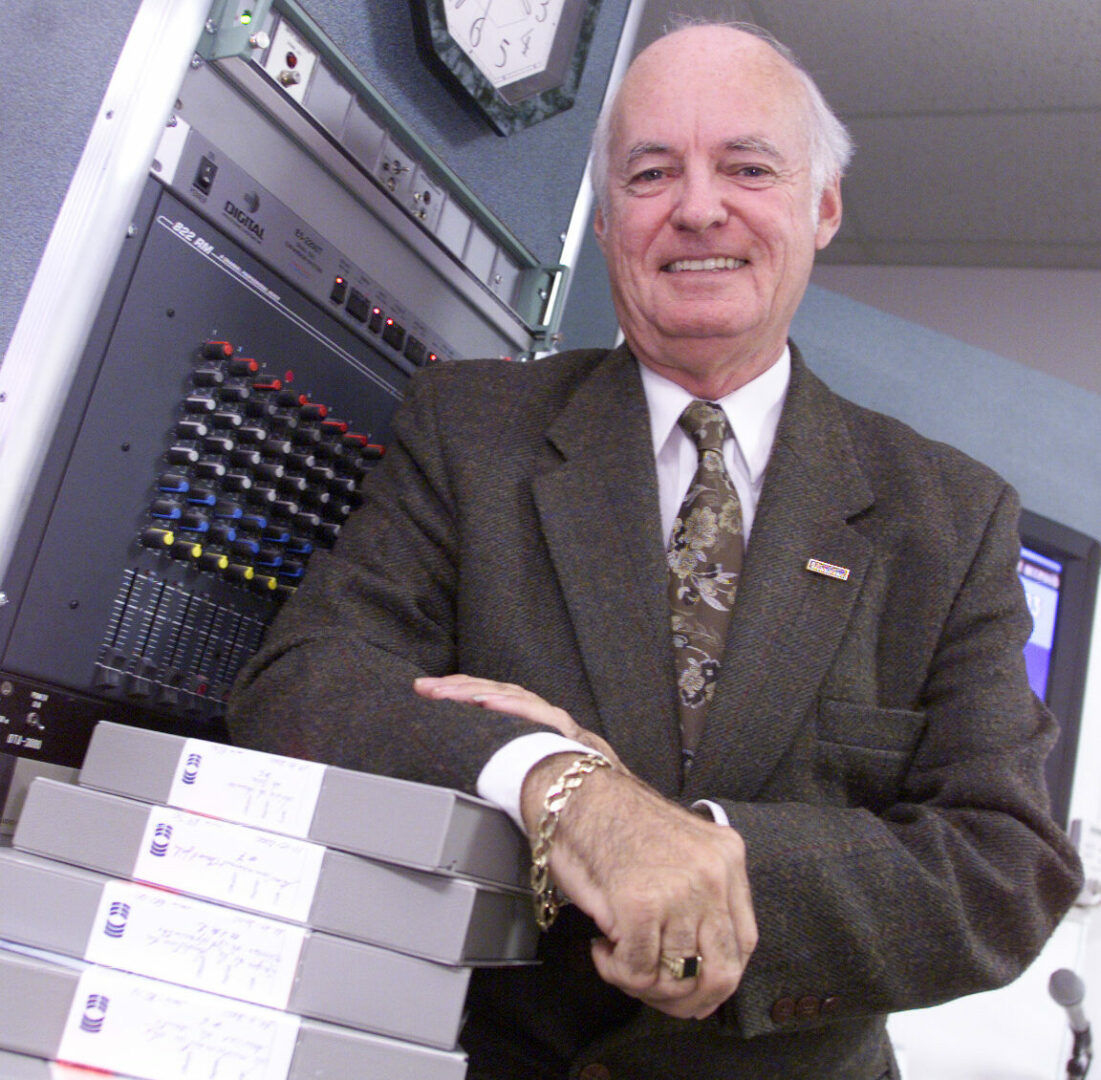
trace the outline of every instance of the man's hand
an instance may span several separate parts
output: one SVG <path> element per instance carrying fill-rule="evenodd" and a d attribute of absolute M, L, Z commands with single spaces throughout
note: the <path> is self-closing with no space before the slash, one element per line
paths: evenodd
<path fill-rule="evenodd" d="M 599 736 L 579 726 L 566 711 L 550 704 L 537 695 L 517 685 L 457 674 L 443 677 L 424 677 L 414 680 L 414 690 L 424 697 L 463 701 L 544 725 L 577 742 L 603 754 L 619 768 L 626 770 L 609 744 Z"/>
<path fill-rule="evenodd" d="M 415 689 L 422 696 L 466 701 L 543 724 L 606 755 L 617 768 L 591 772 L 563 808 L 550 856 L 551 873 L 559 888 L 595 921 L 604 936 L 591 944 L 594 965 L 604 980 L 667 1014 L 683 1018 L 708 1016 L 736 990 L 757 939 L 742 839 L 733 829 L 710 822 L 670 802 L 624 770 L 607 741 L 581 727 L 565 712 L 522 687 L 461 675 L 416 680 Z M 522 816 L 530 835 L 541 817 L 546 790 L 576 757 L 566 752 L 543 760 L 526 775 L 522 794 Z M 677 980 L 661 965 L 661 957 L 703 957 L 700 975 Z"/>
<path fill-rule="evenodd" d="M 599 770 L 587 776 L 562 811 L 550 858 L 551 873 L 562 891 L 593 918 L 605 936 L 592 942 L 592 959 L 602 979 L 673 1017 L 703 1019 L 735 992 L 757 939 L 742 839 L 732 828 L 705 820 L 667 800 L 630 775 L 612 770 Z M 574 759 L 569 755 L 556 755 L 535 766 L 524 783 L 523 814 L 530 831 L 541 814 L 545 790 Z M 699 956 L 704 958 L 699 976 L 677 980 L 660 964 L 663 956 L 671 958 Z"/>

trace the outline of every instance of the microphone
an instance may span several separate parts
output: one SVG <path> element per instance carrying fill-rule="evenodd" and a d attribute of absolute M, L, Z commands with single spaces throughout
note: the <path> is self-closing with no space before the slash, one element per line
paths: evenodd
<path fill-rule="evenodd" d="M 1071 1029 L 1078 1035 L 1089 1031 L 1090 1025 L 1082 1006 L 1085 994 L 1085 985 L 1081 978 L 1074 972 L 1068 969 L 1058 969 L 1049 978 L 1049 993 L 1054 1000 L 1066 1010 Z"/>
<path fill-rule="evenodd" d="M 1089 1022 L 1082 1007 L 1085 994 L 1085 985 L 1081 978 L 1070 969 L 1058 969 L 1049 978 L 1049 994 L 1066 1011 L 1069 1023 L 1074 1036 L 1071 1056 L 1067 1063 L 1067 1080 L 1081 1080 L 1087 1075 L 1092 1059 L 1092 1036 Z"/>

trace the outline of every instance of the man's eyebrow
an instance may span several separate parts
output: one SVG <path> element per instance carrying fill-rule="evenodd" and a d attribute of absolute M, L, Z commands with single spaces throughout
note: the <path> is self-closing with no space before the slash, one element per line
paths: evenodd
<path fill-rule="evenodd" d="M 783 160 L 783 155 L 778 147 L 770 140 L 763 137 L 747 136 L 732 139 L 723 144 L 726 151 L 759 153 L 778 160 Z"/>
<path fill-rule="evenodd" d="M 649 143 L 641 143 L 637 144 L 630 149 L 625 160 L 625 164 L 630 165 L 640 158 L 652 155 L 666 154 L 671 152 L 671 148 L 668 144 L 662 143 L 653 142 Z"/>

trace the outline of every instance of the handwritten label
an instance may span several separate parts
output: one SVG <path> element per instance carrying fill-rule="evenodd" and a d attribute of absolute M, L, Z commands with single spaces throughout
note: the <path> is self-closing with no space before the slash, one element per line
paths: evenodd
<path fill-rule="evenodd" d="M 307 838 L 316 807 L 325 768 L 321 764 L 198 740 L 188 739 L 182 749 L 168 799 L 170 805 L 302 838 Z"/>
<path fill-rule="evenodd" d="M 285 1080 L 289 1072 L 298 1032 L 298 1019 L 291 1015 L 106 968 L 90 967 L 81 974 L 57 1054 L 63 1060 L 90 1067 L 157 1080 L 230 1080 Z"/>
<path fill-rule="evenodd" d="M 304 928 L 129 882 L 108 881 L 102 892 L 97 914 L 83 957 L 89 961 L 278 1009 L 287 1009 L 306 932 Z"/>
<path fill-rule="evenodd" d="M 301 922 L 307 921 L 326 849 L 320 845 L 166 807 L 151 807 L 143 841 L 131 876 L 139 880 L 266 914 Z"/>

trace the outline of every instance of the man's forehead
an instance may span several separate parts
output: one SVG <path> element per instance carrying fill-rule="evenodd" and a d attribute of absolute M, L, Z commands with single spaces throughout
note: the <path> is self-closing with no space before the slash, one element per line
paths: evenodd
<path fill-rule="evenodd" d="M 800 138 L 805 132 L 805 92 L 791 65 L 765 41 L 726 27 L 699 28 L 695 31 L 713 31 L 711 35 L 682 31 L 659 40 L 636 58 L 621 87 L 613 108 L 611 135 L 621 158 L 639 146 L 666 144 L 672 149 L 689 138 L 712 147 L 758 140 L 774 149 L 790 140 L 793 120 Z"/>

